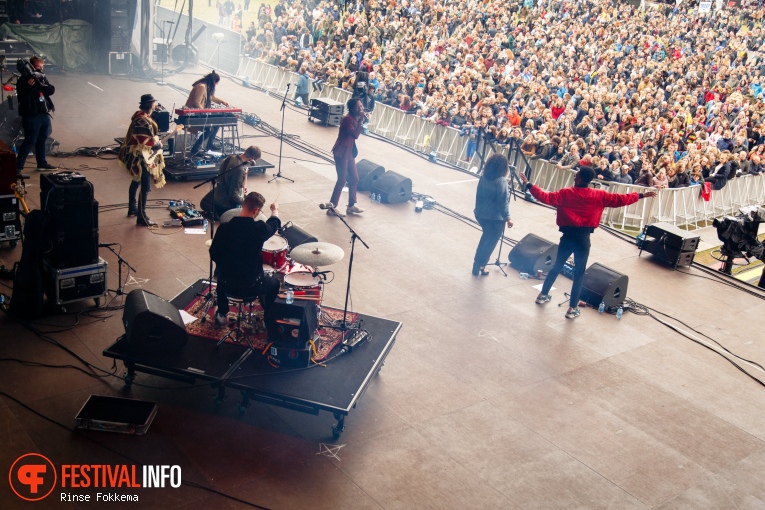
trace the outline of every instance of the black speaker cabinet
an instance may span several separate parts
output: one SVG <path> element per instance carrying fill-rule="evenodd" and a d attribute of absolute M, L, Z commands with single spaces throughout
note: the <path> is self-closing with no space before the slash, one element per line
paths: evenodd
<path fill-rule="evenodd" d="M 360 191 L 369 191 L 377 180 L 385 173 L 385 168 L 369 161 L 370 160 L 363 159 L 357 163 L 357 167 L 359 178 L 359 182 L 357 188 Z"/>
<path fill-rule="evenodd" d="M 83 175 L 76 172 L 54 172 L 56 173 L 41 174 L 40 179 L 40 185 L 41 209 L 48 211 L 53 207 L 68 203 L 91 202 L 94 198 L 94 192 L 92 184 Z"/>
<path fill-rule="evenodd" d="M 287 240 L 290 251 L 296 247 L 305 243 L 318 242 L 316 237 L 309 234 L 304 230 L 289 222 L 288 222 L 282 230 L 280 234 Z"/>
<path fill-rule="evenodd" d="M 665 246 L 684 252 L 696 250 L 700 240 L 700 236 L 688 231 L 683 230 L 669 223 L 656 223 L 646 227 L 646 236 L 656 239 Z"/>
<path fill-rule="evenodd" d="M 160 133 L 169 132 L 170 128 L 171 115 L 169 111 L 156 111 L 151 114 L 151 118 L 157 123 Z"/>
<path fill-rule="evenodd" d="M 312 338 L 317 328 L 318 320 L 317 308 L 315 301 L 301 300 L 296 300 L 291 304 L 287 304 L 284 299 L 277 298 L 270 308 L 265 318 L 270 340 L 276 345 L 283 348 L 300 349 L 305 349 L 306 342 Z"/>
<path fill-rule="evenodd" d="M 178 310 L 168 301 L 156 295 L 141 289 L 130 291 L 126 300 L 123 315 L 123 322 L 126 333 L 126 339 L 129 347 L 132 352 L 145 354 L 163 352 L 172 352 L 180 350 L 188 341 L 188 335 Z"/>
<path fill-rule="evenodd" d="M 554 263 L 557 255 L 558 245 L 540 237 L 530 233 L 518 242 L 509 253 L 508 258 L 511 265 L 520 272 L 535 274 L 540 270 L 548 272 Z"/>
<path fill-rule="evenodd" d="M 412 195 L 412 180 L 392 171 L 386 171 L 381 177 L 377 179 L 371 187 L 371 191 L 377 195 L 381 195 L 381 202 L 390 204 L 395 203 L 406 202 L 410 200 Z"/>
<path fill-rule="evenodd" d="M 594 307 L 598 307 L 602 301 L 607 308 L 616 308 L 622 305 L 627 296 L 629 277 L 605 266 L 599 263 L 594 263 L 585 271 L 581 299 Z"/>
<path fill-rule="evenodd" d="M 656 223 L 645 228 L 646 239 L 641 249 L 647 251 L 652 254 L 660 260 L 671 265 L 676 269 L 678 265 L 687 266 L 691 266 L 700 240 L 700 236 L 694 234 L 667 223 Z"/>

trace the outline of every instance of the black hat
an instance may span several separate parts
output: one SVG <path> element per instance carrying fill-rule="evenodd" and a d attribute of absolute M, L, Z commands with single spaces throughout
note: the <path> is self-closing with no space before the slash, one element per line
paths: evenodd
<path fill-rule="evenodd" d="M 156 102 L 156 99 L 150 94 L 145 94 L 141 96 L 139 108 L 144 108 L 149 106 L 154 102 Z"/>

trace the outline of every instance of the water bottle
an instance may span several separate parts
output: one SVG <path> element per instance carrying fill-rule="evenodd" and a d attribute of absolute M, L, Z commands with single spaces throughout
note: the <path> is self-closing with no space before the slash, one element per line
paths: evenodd
<path fill-rule="evenodd" d="M 203 222 L 203 227 L 205 232 L 207 231 L 209 224 L 209 223 L 207 218 L 205 218 Z"/>
<path fill-rule="evenodd" d="M 617 310 L 616 314 L 616 318 L 619 319 L 621 319 L 623 314 L 623 307 L 620 305 Z"/>
<path fill-rule="evenodd" d="M 376 203 L 380 204 L 381 202 L 382 204 L 382 198 L 381 193 L 378 193 L 376 196 Z"/>
<path fill-rule="evenodd" d="M 287 304 L 292 304 L 294 301 L 294 293 L 292 289 L 293 288 L 288 288 L 286 294 L 286 298 L 285 300 Z"/>
<path fill-rule="evenodd" d="M 598 313 L 600 314 L 604 313 L 605 309 L 605 304 L 602 300 L 598 307 Z"/>
<path fill-rule="evenodd" d="M 376 195 L 373 191 L 371 194 L 371 202 L 374 203 L 376 202 Z"/>

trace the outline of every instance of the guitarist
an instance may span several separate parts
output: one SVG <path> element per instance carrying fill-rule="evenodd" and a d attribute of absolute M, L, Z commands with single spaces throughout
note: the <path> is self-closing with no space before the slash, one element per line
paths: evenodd
<path fill-rule="evenodd" d="M 158 104 L 151 94 L 143 94 L 140 99 L 139 110 L 133 114 L 127 134 L 119 152 L 118 158 L 120 165 L 132 175 L 132 181 L 129 188 L 128 217 L 137 216 L 136 224 L 144 226 L 156 226 L 156 222 L 152 221 L 146 213 L 146 203 L 153 178 L 156 188 L 164 187 L 166 181 L 163 172 L 165 165 L 161 151 L 162 145 L 161 141 L 157 135 L 159 131 L 158 126 L 151 116 Z M 136 193 L 140 184 L 141 191 L 136 206 Z"/>

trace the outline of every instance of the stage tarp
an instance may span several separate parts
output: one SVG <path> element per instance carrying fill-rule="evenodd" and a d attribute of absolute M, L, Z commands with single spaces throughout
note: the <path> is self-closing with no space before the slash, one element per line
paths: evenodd
<path fill-rule="evenodd" d="M 19 25 L 7 23 L 0 27 L 0 37 L 20 40 L 29 44 L 37 55 L 43 55 L 47 62 L 68 69 L 76 69 L 85 67 L 91 63 L 92 57 L 92 39 L 93 31 L 90 23 L 80 20 L 67 20 L 63 22 L 50 25 Z"/>

